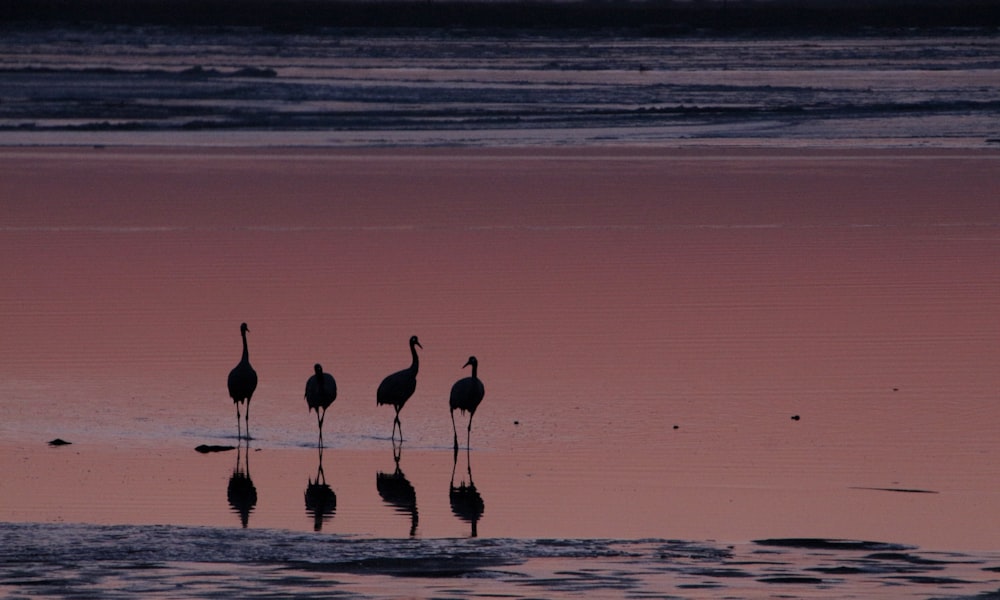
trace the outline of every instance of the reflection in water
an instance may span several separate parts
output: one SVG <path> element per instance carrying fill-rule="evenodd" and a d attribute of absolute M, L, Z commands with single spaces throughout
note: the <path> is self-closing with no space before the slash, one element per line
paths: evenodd
<path fill-rule="evenodd" d="M 393 507 L 398 512 L 411 515 L 410 537 L 415 537 L 418 524 L 418 515 L 415 491 L 412 485 L 400 469 L 401 443 L 398 445 L 393 441 L 393 450 L 395 469 L 393 473 L 389 474 L 379 471 L 376 480 L 378 493 L 386 503 Z"/>
<path fill-rule="evenodd" d="M 478 533 L 477 528 L 478 521 L 484 512 L 484 501 L 475 486 L 472 477 L 470 456 L 467 449 L 467 462 L 468 484 L 463 480 L 457 487 L 454 482 L 458 456 L 458 452 L 454 452 L 454 458 L 449 497 L 452 511 L 458 518 L 471 524 L 471 537 L 477 537 Z"/>
<path fill-rule="evenodd" d="M 227 491 L 227 499 L 233 511 L 238 513 L 243 527 L 247 527 L 250 514 L 256 505 L 257 501 L 257 492 L 250 475 L 248 461 L 250 449 L 248 440 L 245 453 L 241 442 L 238 446 L 237 462 L 232 475 L 229 480 Z"/>
<path fill-rule="evenodd" d="M 321 531 L 323 522 L 330 520 L 336 511 L 337 498 L 334 492 L 326 482 L 322 464 L 323 456 L 323 449 L 321 445 L 318 450 L 319 456 L 318 468 L 315 480 L 309 479 L 307 487 L 304 494 L 306 511 L 308 515 L 312 517 L 314 522 L 314 531 Z"/>

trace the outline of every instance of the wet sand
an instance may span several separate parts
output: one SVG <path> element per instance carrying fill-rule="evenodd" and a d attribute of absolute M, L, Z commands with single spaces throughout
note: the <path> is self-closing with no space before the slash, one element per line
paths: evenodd
<path fill-rule="evenodd" d="M 485 508 L 476 529 L 483 538 L 663 538 L 740 543 L 762 538 L 861 539 L 959 551 L 997 550 L 1000 444 L 996 439 L 1000 217 L 1000 152 L 575 149 L 545 150 L 393 150 L 11 149 L 0 150 L 0 193 L 5 205 L 0 241 L 2 280 L 0 366 L 0 521 L 241 527 L 226 495 L 238 459 L 246 458 L 257 496 L 248 527 L 313 531 L 303 494 L 316 473 L 315 418 L 306 411 L 301 389 L 317 360 L 337 377 L 341 395 L 329 412 L 323 468 L 338 507 L 321 531 L 372 537 L 410 537 L 414 520 L 378 495 L 377 474 L 394 472 L 390 409 L 375 407 L 374 390 L 381 377 L 408 364 L 406 338 L 418 333 L 424 346 L 417 393 L 401 414 L 405 437 L 399 466 L 416 492 L 420 538 L 469 536 L 472 525 L 454 512 L 447 494 L 453 466 L 447 392 L 469 354 L 477 354 L 487 393 L 473 428 L 472 453 L 459 455 L 455 484 L 472 474 Z M 250 453 L 196 453 L 198 444 L 235 444 L 235 415 L 223 379 L 239 357 L 239 322 L 250 323 L 250 356 L 262 380 L 252 405 Z M 45 444 L 58 436 L 74 443 L 58 449 Z"/>

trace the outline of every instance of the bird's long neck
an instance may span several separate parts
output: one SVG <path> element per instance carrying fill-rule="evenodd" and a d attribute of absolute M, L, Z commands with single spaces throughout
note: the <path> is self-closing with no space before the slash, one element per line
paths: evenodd
<path fill-rule="evenodd" d="M 241 333 L 243 345 L 242 362 L 247 363 L 249 362 L 248 355 L 248 347 L 246 333 L 245 331 Z"/>
<path fill-rule="evenodd" d="M 475 380 L 476 378 L 477 380 L 477 370 L 478 366 L 477 363 L 474 363 L 470 366 L 472 367 L 471 378 Z"/>
<path fill-rule="evenodd" d="M 419 360 L 415 345 L 416 344 L 411 343 L 410 346 L 412 358 L 410 369 L 415 375 L 418 371 L 419 367 Z"/>

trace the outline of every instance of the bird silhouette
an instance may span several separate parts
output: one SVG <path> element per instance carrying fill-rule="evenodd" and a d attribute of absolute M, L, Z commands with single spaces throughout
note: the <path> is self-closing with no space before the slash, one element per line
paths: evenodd
<path fill-rule="evenodd" d="M 249 442 L 247 442 L 246 453 L 243 453 L 243 443 L 238 446 L 237 463 L 228 482 L 227 491 L 227 499 L 232 510 L 240 516 L 240 520 L 243 528 L 248 528 L 249 517 L 257 502 L 257 492 L 250 475 L 248 460 L 250 451 Z"/>
<path fill-rule="evenodd" d="M 323 455 L 323 447 L 319 446 L 319 462 L 315 481 L 310 477 L 304 495 L 305 505 L 307 514 L 313 518 L 314 531 L 321 531 L 323 523 L 331 519 L 335 515 L 337 499 L 336 495 L 326 481 L 322 463 Z"/>
<path fill-rule="evenodd" d="M 309 410 L 315 410 L 319 429 L 319 447 L 323 446 L 323 439 L 322 428 L 327 408 L 333 403 L 337 395 L 336 381 L 330 373 L 324 373 L 321 365 L 317 363 L 314 367 L 314 373 L 307 381 L 305 389 L 305 397 Z"/>
<path fill-rule="evenodd" d="M 469 418 L 467 432 L 467 448 L 471 437 L 471 431 L 472 419 L 477 408 L 483 399 L 485 392 L 483 382 L 477 377 L 478 362 L 475 356 L 470 356 L 463 368 L 471 365 L 472 369 L 471 376 L 458 380 L 452 387 L 450 395 L 450 405 L 454 436 L 454 450 L 456 454 L 459 448 L 457 434 L 457 428 L 455 424 L 454 411 L 458 408 L 462 413 L 469 412 Z"/>
<path fill-rule="evenodd" d="M 410 367 L 394 373 L 383 379 L 377 390 L 377 405 L 389 404 L 395 408 L 395 416 L 392 434 L 394 440 L 396 428 L 399 428 L 400 442 L 402 438 L 401 425 L 399 418 L 399 413 L 402 407 L 415 391 L 419 362 L 416 347 L 423 349 L 416 336 L 412 336 L 409 341 L 412 360 Z"/>
<path fill-rule="evenodd" d="M 377 491 L 384 502 L 392 507 L 399 513 L 409 515 L 410 519 L 410 537 L 414 537 L 417 531 L 419 519 L 416 500 L 415 489 L 406 477 L 400 467 L 401 445 L 397 446 L 394 440 L 393 445 L 393 455 L 396 469 L 391 473 L 378 471 L 376 477 Z"/>
<path fill-rule="evenodd" d="M 247 334 L 249 330 L 246 323 L 242 323 L 240 327 L 243 346 L 242 360 L 230 371 L 228 378 L 228 391 L 236 407 L 238 430 L 238 440 L 240 436 L 240 403 L 246 401 L 245 419 L 246 423 L 246 438 L 249 439 L 249 406 L 251 398 L 257 386 L 257 374 L 250 364 L 248 356 Z"/>
<path fill-rule="evenodd" d="M 484 513 L 485 507 L 484 502 L 472 479 L 471 462 L 467 452 L 467 464 L 468 484 L 463 479 L 457 487 L 454 482 L 458 456 L 457 451 L 454 456 L 453 468 L 451 477 L 449 498 L 452 512 L 456 517 L 471 524 L 470 537 L 478 537 L 478 522 Z"/>

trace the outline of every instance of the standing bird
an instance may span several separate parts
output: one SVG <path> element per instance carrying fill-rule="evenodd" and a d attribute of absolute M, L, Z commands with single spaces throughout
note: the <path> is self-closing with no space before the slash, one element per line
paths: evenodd
<path fill-rule="evenodd" d="M 243 344 L 243 351 L 241 361 L 230 372 L 228 378 L 228 391 L 236 407 L 238 430 L 238 440 L 240 436 L 240 403 L 246 401 L 245 419 L 246 423 L 246 438 L 250 439 L 248 425 L 250 400 L 257 386 L 257 374 L 250 364 L 248 354 L 247 337 L 248 327 L 246 323 L 242 323 L 240 327 Z"/>
<path fill-rule="evenodd" d="M 469 413 L 469 419 L 467 433 L 467 448 L 471 437 L 471 429 L 472 419 L 477 408 L 483 399 L 485 391 L 483 383 L 477 376 L 478 361 L 475 356 L 470 356 L 463 368 L 471 365 L 472 369 L 471 376 L 458 380 L 451 389 L 450 400 L 451 417 L 453 422 L 454 440 L 454 449 L 457 454 L 458 447 L 457 429 L 455 425 L 454 413 L 456 409 Z"/>
<path fill-rule="evenodd" d="M 315 409 L 319 428 L 319 444 L 322 448 L 322 428 L 326 410 L 335 401 L 337 394 L 337 388 L 335 380 L 331 374 L 323 372 L 322 366 L 317 363 L 314 367 L 315 374 L 308 378 L 305 389 L 305 397 L 310 411 Z"/>
<path fill-rule="evenodd" d="M 402 407 L 415 391 L 419 362 L 416 347 L 423 348 L 415 335 L 408 340 L 412 357 L 412 362 L 409 368 L 394 373 L 386 377 L 380 384 L 377 390 L 377 405 L 389 404 L 395 408 L 395 416 L 392 434 L 394 440 L 396 428 L 399 427 L 400 438 L 402 442 L 401 424 L 399 418 L 399 413 Z"/>

